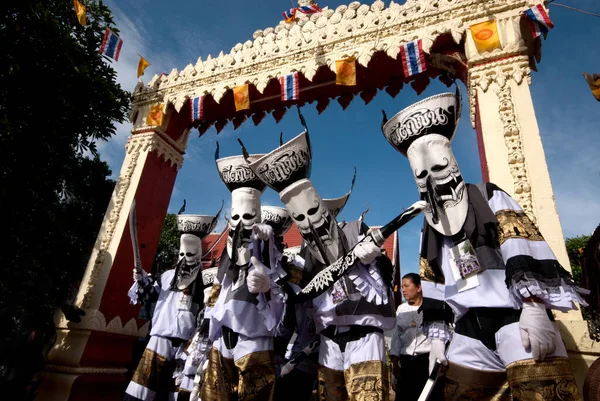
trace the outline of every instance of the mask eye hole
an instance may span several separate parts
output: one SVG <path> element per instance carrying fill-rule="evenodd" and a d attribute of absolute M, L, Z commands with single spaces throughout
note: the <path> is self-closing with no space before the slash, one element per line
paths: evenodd
<path fill-rule="evenodd" d="M 416 178 L 421 179 L 425 178 L 428 174 L 426 170 L 422 170 L 421 172 L 417 174 L 415 171 L 415 174 Z"/>
<path fill-rule="evenodd" d="M 316 206 L 316 207 L 309 209 L 308 208 L 307 214 L 310 216 L 314 216 L 312 215 L 316 214 L 319 209 L 319 206 Z"/>
<path fill-rule="evenodd" d="M 297 221 L 304 221 L 305 217 L 305 215 L 304 214 L 301 214 L 297 215 L 293 215 L 293 218 Z"/>
<path fill-rule="evenodd" d="M 254 219 L 255 215 L 247 213 L 245 214 L 243 214 L 242 218 L 246 220 L 250 220 Z"/>
<path fill-rule="evenodd" d="M 188 252 L 184 255 L 190 257 L 192 256 L 194 256 L 197 254 L 195 253 Z"/>
<path fill-rule="evenodd" d="M 232 216 L 232 220 L 236 221 L 240 219 L 240 215 L 239 214 L 235 214 L 237 215 Z"/>
<path fill-rule="evenodd" d="M 180 252 L 179 255 L 179 256 L 183 256 L 186 254 L 184 252 Z"/>

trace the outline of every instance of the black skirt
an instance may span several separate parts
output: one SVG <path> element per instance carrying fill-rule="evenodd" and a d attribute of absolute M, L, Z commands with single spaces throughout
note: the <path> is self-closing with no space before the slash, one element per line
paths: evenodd
<path fill-rule="evenodd" d="M 400 355 L 400 376 L 397 381 L 396 390 L 396 401 L 417 401 L 427 381 L 429 374 L 429 353 L 412 356 L 406 355 Z M 428 401 L 443 400 L 443 380 L 439 379 Z"/>

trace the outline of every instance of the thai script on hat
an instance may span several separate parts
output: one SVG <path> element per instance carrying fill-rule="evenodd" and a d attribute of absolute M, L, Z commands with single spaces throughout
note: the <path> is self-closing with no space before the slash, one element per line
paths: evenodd
<path fill-rule="evenodd" d="M 419 135 L 422 130 L 438 125 L 446 125 L 449 121 L 450 111 L 440 107 L 433 109 L 423 109 L 417 110 L 398 123 L 393 129 L 390 137 L 394 145 L 398 145 L 409 137 Z"/>
<path fill-rule="evenodd" d="M 255 178 L 255 176 L 251 169 L 246 165 L 239 165 L 237 166 L 231 165 L 222 169 L 221 176 L 222 174 L 222 180 L 226 183 L 242 183 L 247 182 Z"/>
<path fill-rule="evenodd" d="M 292 150 L 283 154 L 271 163 L 268 163 L 264 166 L 260 168 L 259 173 L 264 180 L 270 183 L 280 182 L 288 179 L 297 171 L 304 166 L 308 164 L 310 160 L 310 156 L 308 152 L 304 150 Z"/>

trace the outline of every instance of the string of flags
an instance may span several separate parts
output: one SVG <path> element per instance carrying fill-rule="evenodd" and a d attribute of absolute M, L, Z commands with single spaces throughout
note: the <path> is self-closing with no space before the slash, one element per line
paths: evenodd
<path fill-rule="evenodd" d="M 283 12 L 284 19 L 286 23 L 292 23 L 296 18 L 296 13 L 299 12 L 305 15 L 309 15 L 323 11 L 318 5 L 313 3 L 308 5 L 291 8 Z"/>

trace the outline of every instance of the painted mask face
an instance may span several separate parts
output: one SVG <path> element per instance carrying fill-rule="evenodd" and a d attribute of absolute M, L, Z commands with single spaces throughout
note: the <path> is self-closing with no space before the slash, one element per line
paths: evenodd
<path fill-rule="evenodd" d="M 252 227 L 261 220 L 261 212 L 260 197 L 262 192 L 253 188 L 239 188 L 232 191 L 232 199 L 231 216 L 229 222 L 229 235 L 227 243 L 227 247 L 228 253 L 231 259 L 234 239 L 237 239 L 238 249 L 243 248 L 247 250 L 251 240 L 252 231 Z M 245 258 L 237 260 L 242 264 L 245 264 Z"/>
<path fill-rule="evenodd" d="M 336 221 L 312 184 L 309 179 L 303 179 L 291 185 L 287 188 L 280 192 L 280 199 L 286 206 L 301 235 L 308 245 L 310 251 L 316 259 L 325 264 L 332 263 L 341 256 L 342 248 Z"/>
<path fill-rule="evenodd" d="M 466 186 L 452 151 L 450 141 L 444 136 L 437 134 L 430 134 L 415 140 L 408 149 L 407 154 L 417 185 L 422 200 L 428 200 L 428 206 L 425 213 L 428 223 L 437 231 L 444 235 L 450 236 L 459 232 L 463 226 L 467 216 L 468 208 L 468 198 Z"/>
<path fill-rule="evenodd" d="M 202 247 L 200 238 L 192 234 L 182 234 L 180 242 L 180 254 L 179 252 L 180 268 L 177 286 L 180 289 L 187 288 L 196 278 L 201 268 Z"/>

